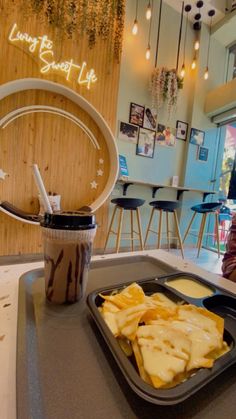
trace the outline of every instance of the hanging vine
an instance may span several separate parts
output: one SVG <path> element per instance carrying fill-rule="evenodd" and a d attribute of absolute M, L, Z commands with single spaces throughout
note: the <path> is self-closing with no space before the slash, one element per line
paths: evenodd
<path fill-rule="evenodd" d="M 97 43 L 99 38 L 109 42 L 109 51 L 112 57 L 113 55 L 118 62 L 121 56 L 124 26 L 125 6 L 125 0 L 109 0 L 105 1 L 97 0 L 29 0 L 29 2 L 21 1 L 20 7 L 26 19 L 31 15 L 37 15 L 37 18 L 46 22 L 51 26 L 56 29 L 61 38 L 77 39 L 83 35 L 87 36 L 89 48 L 93 48 Z"/>

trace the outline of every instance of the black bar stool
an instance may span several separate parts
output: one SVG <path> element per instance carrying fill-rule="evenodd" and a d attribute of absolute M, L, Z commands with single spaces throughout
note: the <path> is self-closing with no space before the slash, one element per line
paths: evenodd
<path fill-rule="evenodd" d="M 205 226 L 207 217 L 208 215 L 213 214 L 215 217 L 215 227 L 216 237 L 218 252 L 218 257 L 220 257 L 220 251 L 219 228 L 219 209 L 221 208 L 222 204 L 223 203 L 216 202 L 213 202 L 209 203 L 201 203 L 190 208 L 194 212 L 186 231 L 183 240 L 183 244 L 189 233 L 190 234 L 198 237 L 197 246 L 198 250 L 197 257 L 199 257 L 201 247 L 203 238 L 206 234 L 210 235 L 210 233 L 204 233 Z M 190 229 L 197 214 L 201 214 L 202 216 L 200 227 L 200 228 L 197 234 L 194 234 L 194 232 L 190 230 Z"/>
<path fill-rule="evenodd" d="M 170 236 L 171 232 L 169 226 L 169 214 L 173 214 L 174 222 L 175 227 L 177 236 L 176 237 L 179 243 L 182 256 L 184 259 L 184 254 L 182 241 L 179 226 L 176 209 L 180 206 L 180 203 L 176 201 L 153 201 L 149 203 L 153 207 L 151 213 L 150 218 L 147 229 L 144 244 L 144 248 L 148 238 L 149 231 L 158 235 L 157 248 L 159 249 L 161 245 L 162 234 L 162 215 L 164 211 L 166 214 L 166 232 L 168 247 L 168 251 L 170 248 L 170 238 L 174 236 Z M 159 212 L 158 232 L 151 229 L 152 220 L 155 212 Z"/>
<path fill-rule="evenodd" d="M 104 252 L 105 252 L 110 235 L 113 234 L 117 236 L 116 241 L 116 253 L 118 253 L 120 245 L 121 235 L 128 235 L 131 242 L 131 246 L 132 252 L 134 249 L 134 240 L 139 240 L 141 249 L 142 250 L 144 249 L 143 245 L 143 241 L 139 208 L 141 206 L 146 202 L 142 199 L 130 198 L 117 198 L 110 201 L 115 204 L 108 231 L 104 248 Z M 130 218 L 131 226 L 130 233 L 122 233 L 122 227 L 124 210 L 126 211 L 130 211 Z M 118 225 L 116 232 L 112 230 L 113 224 L 115 220 L 115 216 L 117 211 L 119 212 Z M 133 212 L 135 211 L 137 220 L 138 232 L 134 231 L 134 221 Z M 134 234 L 136 234 L 137 238 L 134 237 Z"/>

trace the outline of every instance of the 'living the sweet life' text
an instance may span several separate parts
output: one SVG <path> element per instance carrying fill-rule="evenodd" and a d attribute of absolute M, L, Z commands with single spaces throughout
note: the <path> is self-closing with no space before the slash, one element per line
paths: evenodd
<path fill-rule="evenodd" d="M 8 40 L 14 44 L 26 44 L 28 47 L 28 51 L 33 54 L 37 54 L 40 61 L 40 72 L 45 75 L 51 71 L 58 71 L 62 73 L 68 81 L 75 78 L 79 85 L 85 85 L 89 90 L 91 85 L 97 81 L 97 77 L 95 73 L 94 69 L 87 70 L 87 64 L 84 60 L 80 65 L 75 63 L 73 59 L 68 60 L 59 62 L 56 62 L 54 58 L 53 41 L 49 39 L 47 35 L 40 36 L 34 37 L 25 32 L 21 32 L 18 28 L 16 23 L 14 23 L 9 33 Z"/>

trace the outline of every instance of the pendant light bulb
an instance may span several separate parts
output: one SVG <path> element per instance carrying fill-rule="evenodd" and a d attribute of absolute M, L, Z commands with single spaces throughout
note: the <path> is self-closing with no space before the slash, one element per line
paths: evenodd
<path fill-rule="evenodd" d="M 194 50 L 197 51 L 198 51 L 200 47 L 200 43 L 199 40 L 196 40 L 194 46 Z"/>
<path fill-rule="evenodd" d="M 196 58 L 193 58 L 193 60 L 191 66 L 191 67 L 193 71 L 196 67 Z"/>
<path fill-rule="evenodd" d="M 185 75 L 185 65 L 184 62 L 181 68 L 180 77 L 183 79 Z"/>
<path fill-rule="evenodd" d="M 151 19 L 152 12 L 151 7 L 150 1 L 149 1 L 146 11 L 146 19 L 149 20 Z"/>
<path fill-rule="evenodd" d="M 206 67 L 204 75 L 204 79 L 207 80 L 208 80 L 209 76 L 209 72 L 208 67 Z"/>
<path fill-rule="evenodd" d="M 138 31 L 138 22 L 136 18 L 134 21 L 134 22 L 132 30 L 132 34 L 135 35 L 137 35 Z"/>
<path fill-rule="evenodd" d="M 151 49 L 149 43 L 148 46 L 146 50 L 146 56 L 145 54 L 146 60 L 149 60 L 151 55 Z"/>

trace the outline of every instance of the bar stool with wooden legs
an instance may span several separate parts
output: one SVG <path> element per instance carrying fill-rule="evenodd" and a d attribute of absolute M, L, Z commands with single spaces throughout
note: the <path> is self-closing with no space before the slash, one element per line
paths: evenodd
<path fill-rule="evenodd" d="M 183 239 L 183 244 L 189 234 L 193 235 L 198 237 L 197 242 L 197 247 L 198 251 L 197 253 L 197 257 L 199 257 L 200 251 L 202 245 L 202 241 L 205 234 L 211 235 L 209 234 L 211 233 L 204 233 L 207 217 L 208 215 L 213 214 L 215 217 L 215 228 L 216 238 L 218 253 L 218 257 L 220 257 L 220 251 L 219 228 L 219 210 L 222 205 L 222 203 L 216 202 L 213 202 L 209 203 L 202 203 L 191 207 L 192 212 L 193 210 L 193 215 L 188 226 Z M 197 214 L 201 214 L 202 216 L 200 227 L 198 232 L 194 234 L 193 230 L 191 231 L 190 229 Z"/>
<path fill-rule="evenodd" d="M 163 234 L 162 229 L 162 218 L 163 212 L 166 213 L 166 233 L 168 248 L 170 251 L 170 239 L 174 237 L 169 235 L 171 232 L 169 226 L 169 214 L 173 214 L 174 225 L 176 232 L 176 237 L 178 241 L 183 259 L 184 257 L 183 245 L 178 221 L 176 209 L 180 206 L 180 203 L 176 201 L 153 201 L 148 203 L 153 207 L 151 213 L 147 229 L 144 243 L 144 247 L 145 247 L 148 237 L 150 231 L 158 236 L 157 245 L 158 250 L 161 246 L 162 234 Z M 152 230 L 151 227 L 153 219 L 155 212 L 159 213 L 158 231 Z"/>
<path fill-rule="evenodd" d="M 130 236 L 125 239 L 129 239 L 131 243 L 131 250 L 134 251 L 134 240 L 139 240 L 141 250 L 144 249 L 143 245 L 143 241 L 141 223 L 139 208 L 141 206 L 146 202 L 142 199 L 132 198 L 117 198 L 110 201 L 115 204 L 108 231 L 106 239 L 104 248 L 104 252 L 106 250 L 109 238 L 111 234 L 116 235 L 116 243 L 115 250 L 117 254 L 119 252 L 121 236 L 123 235 Z M 130 211 L 130 233 L 126 232 L 122 232 L 122 228 L 124 211 Z M 115 218 L 117 211 L 119 214 L 117 231 L 112 230 Z M 138 231 L 137 233 L 134 229 L 134 216 L 133 212 L 137 213 L 136 214 L 136 218 Z"/>

